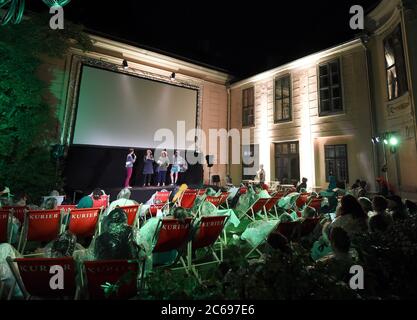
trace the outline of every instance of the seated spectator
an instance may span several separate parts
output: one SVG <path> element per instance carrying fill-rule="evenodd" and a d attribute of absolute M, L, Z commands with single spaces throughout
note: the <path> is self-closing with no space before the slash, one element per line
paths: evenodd
<path fill-rule="evenodd" d="M 351 247 L 351 241 L 347 233 L 344 229 L 337 227 L 331 229 L 330 236 L 330 244 L 333 252 L 318 261 L 317 260 L 318 267 L 322 268 L 337 279 L 346 281 L 349 277 L 349 273 L 350 269 L 354 263 L 353 257 L 354 253 L 350 251 Z"/>
<path fill-rule="evenodd" d="M 307 189 L 307 184 L 308 180 L 307 178 L 303 178 L 301 183 L 297 186 L 296 191 L 297 189 L 297 193 L 303 193 L 302 191 L 308 190 Z"/>
<path fill-rule="evenodd" d="M 373 215 L 373 207 L 372 203 L 370 199 L 365 197 L 360 197 L 358 200 L 364 212 L 370 217 Z"/>
<path fill-rule="evenodd" d="M 93 203 L 93 208 L 100 208 L 102 207 L 107 208 L 109 199 L 108 197 L 102 189 L 96 188 L 90 196 L 92 197 Z"/>
<path fill-rule="evenodd" d="M 94 246 L 94 255 L 96 260 L 112 260 L 135 259 L 138 257 L 138 253 L 137 248 L 134 242 L 133 232 L 131 227 L 127 225 L 127 217 L 125 213 L 122 209 L 118 208 L 111 212 L 103 219 L 102 232 L 95 241 Z"/>
<path fill-rule="evenodd" d="M 56 210 L 58 206 L 58 202 L 56 198 L 48 198 L 42 205 L 42 209 L 45 210 Z"/>
<path fill-rule="evenodd" d="M 77 206 L 77 209 L 86 209 L 93 208 L 94 204 L 93 199 L 89 196 L 84 196 L 79 202 Z"/>
<path fill-rule="evenodd" d="M 353 185 L 351 187 L 352 190 L 358 189 L 360 186 L 360 184 L 361 180 L 359 179 L 357 179 Z"/>
<path fill-rule="evenodd" d="M 332 228 L 339 227 L 345 230 L 351 238 L 356 234 L 366 232 L 368 228 L 367 222 L 368 220 L 368 215 L 364 211 L 361 206 L 358 200 L 354 196 L 350 195 L 347 195 L 342 198 L 340 207 L 339 207 L 335 221 L 332 224 Z"/>
<path fill-rule="evenodd" d="M 388 206 L 388 202 L 385 197 L 381 196 L 376 196 L 373 200 L 374 215 L 369 219 L 369 232 L 384 232 L 392 225 L 393 221 L 392 217 L 387 211 Z"/>
<path fill-rule="evenodd" d="M 365 181 L 360 181 L 359 188 L 358 187 L 357 197 L 359 198 L 363 197 L 367 197 L 367 182 Z"/>
<path fill-rule="evenodd" d="M 137 201 L 131 200 L 130 201 L 131 193 L 130 188 L 126 188 L 121 190 L 117 197 L 117 200 L 113 201 L 109 206 L 106 211 L 106 215 L 111 212 L 118 207 L 122 207 L 138 205 Z"/>
<path fill-rule="evenodd" d="M 396 221 L 403 220 L 407 218 L 407 209 L 400 196 L 392 196 L 387 199 L 388 201 L 388 210 L 391 212 L 393 220 Z"/>
<path fill-rule="evenodd" d="M 315 218 L 317 215 L 316 209 L 308 206 L 306 206 L 302 211 L 302 218 L 306 219 L 311 218 Z"/>
<path fill-rule="evenodd" d="M 27 195 L 24 193 L 20 193 L 15 197 L 15 201 L 14 206 L 23 207 L 27 206 Z"/>

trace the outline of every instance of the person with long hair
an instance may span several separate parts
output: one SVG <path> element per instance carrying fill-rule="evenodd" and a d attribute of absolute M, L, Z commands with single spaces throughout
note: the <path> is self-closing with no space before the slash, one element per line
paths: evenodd
<path fill-rule="evenodd" d="M 354 196 L 350 195 L 346 195 L 341 199 L 341 203 L 337 209 L 336 218 L 332 224 L 332 228 L 339 227 L 345 230 L 348 234 L 350 236 L 360 233 L 366 232 L 368 229 L 368 215 L 363 209 L 360 203 Z"/>

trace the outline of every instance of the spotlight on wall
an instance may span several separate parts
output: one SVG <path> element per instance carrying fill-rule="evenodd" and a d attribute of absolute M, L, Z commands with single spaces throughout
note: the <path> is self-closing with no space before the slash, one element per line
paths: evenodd
<path fill-rule="evenodd" d="M 176 73 L 173 72 L 171 75 L 171 78 L 170 76 L 171 81 L 175 81 L 176 79 Z"/>
<path fill-rule="evenodd" d="M 127 70 L 129 68 L 127 60 L 123 60 L 122 67 L 123 65 L 123 69 Z"/>

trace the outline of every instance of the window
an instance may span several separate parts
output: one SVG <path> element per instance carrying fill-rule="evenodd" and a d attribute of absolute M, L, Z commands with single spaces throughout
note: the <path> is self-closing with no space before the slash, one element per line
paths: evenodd
<path fill-rule="evenodd" d="M 319 65 L 319 74 L 320 108 L 320 115 L 326 115 L 330 114 L 339 113 L 343 111 L 342 87 L 341 80 L 340 67 L 339 60 L 335 60 L 330 62 Z"/>
<path fill-rule="evenodd" d="M 242 180 L 254 180 L 257 174 L 259 161 L 259 145 L 245 145 L 243 146 L 242 147 L 243 153 L 242 176 Z"/>
<path fill-rule="evenodd" d="M 275 145 L 275 165 L 276 179 L 282 184 L 294 184 L 294 185 L 300 181 L 300 174 L 299 151 L 299 142 L 290 142 L 288 143 L 280 143 Z"/>
<path fill-rule="evenodd" d="M 326 178 L 328 182 L 331 175 L 335 176 L 338 182 L 349 182 L 348 165 L 347 149 L 347 145 L 329 145 L 325 147 L 325 156 Z"/>
<path fill-rule="evenodd" d="M 243 100 L 242 104 L 243 114 L 243 127 L 253 127 L 254 125 L 254 87 L 243 90 Z"/>
<path fill-rule="evenodd" d="M 401 96 L 406 93 L 408 89 L 403 49 L 401 28 L 398 26 L 391 35 L 387 37 L 384 41 L 384 46 L 385 60 L 387 79 L 388 96 L 389 100 L 395 99 Z"/>
<path fill-rule="evenodd" d="M 290 74 L 286 76 L 282 77 L 275 80 L 275 107 L 274 114 L 275 120 L 274 118 L 275 123 L 286 121 L 292 121 L 291 90 L 291 79 Z"/>

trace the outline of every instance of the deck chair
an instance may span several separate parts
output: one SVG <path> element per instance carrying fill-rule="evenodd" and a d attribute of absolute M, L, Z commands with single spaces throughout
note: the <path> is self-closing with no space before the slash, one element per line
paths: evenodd
<path fill-rule="evenodd" d="M 321 209 L 321 204 L 323 199 L 321 198 L 314 198 L 309 205 L 311 207 L 317 210 L 315 211 L 318 213 L 319 213 Z"/>
<path fill-rule="evenodd" d="M 77 206 L 75 205 L 61 205 L 57 207 L 58 210 L 62 210 L 66 211 L 73 210 L 77 209 Z"/>
<path fill-rule="evenodd" d="M 206 194 L 207 190 L 208 189 L 200 189 L 198 190 L 197 191 L 197 196 L 202 196 Z"/>
<path fill-rule="evenodd" d="M 125 206 L 119 207 L 126 213 L 128 220 L 128 222 L 127 222 L 129 226 L 136 226 L 138 221 L 138 215 L 141 205 L 134 205 L 130 206 Z"/>
<path fill-rule="evenodd" d="M 12 215 L 19 220 L 22 225 L 24 224 L 25 211 L 28 210 L 27 207 L 23 206 L 6 206 L 1 209 L 3 210 L 7 210 L 11 211 Z"/>
<path fill-rule="evenodd" d="M 57 299 L 68 298 L 77 300 L 79 296 L 79 289 L 76 283 L 76 267 L 74 259 L 71 257 L 55 259 L 46 258 L 34 259 L 13 259 L 9 256 L 7 259 L 8 264 L 25 299 L 29 300 L 33 297 L 39 297 L 49 299 Z M 63 277 L 62 288 L 54 289 L 51 288 L 51 284 L 61 285 L 57 279 L 56 283 L 52 278 L 60 272 L 63 272 Z M 55 265 L 61 267 L 61 271 L 52 269 Z"/>
<path fill-rule="evenodd" d="M 114 261 L 85 261 L 82 268 L 83 270 L 82 282 L 83 286 L 87 292 L 89 299 L 94 300 L 125 300 L 137 296 L 138 290 L 142 285 L 144 268 L 144 261 L 112 260 Z M 106 298 L 105 287 L 108 285 L 113 285 L 119 288 L 117 291 L 107 297 Z M 138 280 L 140 281 L 140 285 L 138 287 Z M 142 268 L 138 268 L 140 264 Z M 140 278 L 137 277 L 140 273 Z"/>
<path fill-rule="evenodd" d="M 223 246 L 222 241 L 218 241 L 230 216 L 226 215 L 224 216 L 207 216 L 200 219 L 196 227 L 196 231 L 192 240 L 188 243 L 187 258 L 187 266 L 194 274 L 201 284 L 201 279 L 196 269 L 197 267 L 214 264 L 220 264 L 223 260 Z M 212 255 L 213 260 L 206 262 L 197 264 L 193 264 L 192 253 L 199 249 L 208 249 Z M 219 255 L 217 255 L 214 247 L 217 242 L 219 245 Z"/>
<path fill-rule="evenodd" d="M 229 196 L 229 192 L 222 192 L 220 195 L 221 199 L 219 208 L 220 207 L 224 207 L 223 208 L 229 209 L 229 205 L 228 200 Z"/>
<path fill-rule="evenodd" d="M 301 225 L 299 221 L 294 221 L 296 222 L 285 222 L 279 223 L 279 224 L 276 231 L 288 239 L 288 241 L 292 241 L 299 238 L 300 234 L 300 227 Z"/>
<path fill-rule="evenodd" d="M 317 217 L 318 218 L 308 218 L 301 222 L 301 237 L 309 236 L 320 222 L 321 218 Z"/>
<path fill-rule="evenodd" d="M 256 219 L 256 214 L 258 214 L 259 212 L 263 212 L 262 213 L 267 220 L 268 218 L 268 216 L 266 212 L 265 211 L 265 206 L 268 202 L 271 199 L 267 198 L 260 198 L 246 211 L 245 215 L 251 219 L 253 221 L 257 220 Z"/>
<path fill-rule="evenodd" d="M 38 211 L 27 211 L 25 215 L 25 220 L 24 225 L 19 242 L 18 251 L 23 255 L 28 241 L 47 242 L 55 240 L 58 236 L 60 232 L 61 228 L 62 218 L 60 210 L 42 210 Z"/>
<path fill-rule="evenodd" d="M 221 196 L 215 197 L 217 196 L 207 196 L 205 199 L 206 202 L 210 202 L 211 203 L 217 208 L 221 205 L 222 198 Z"/>
<path fill-rule="evenodd" d="M 272 233 L 276 232 L 277 228 L 278 228 L 279 222 L 278 220 L 271 220 L 273 219 L 266 221 L 263 222 L 268 223 L 268 227 L 270 228 L 263 238 L 260 238 L 260 241 L 254 243 L 248 242 L 252 247 L 252 248 L 249 252 L 245 257 L 248 259 L 253 256 L 254 253 L 256 253 L 258 257 L 263 255 L 259 248 L 265 244 Z"/>
<path fill-rule="evenodd" d="M 103 209 L 99 208 L 92 208 L 90 209 L 81 209 L 69 210 L 70 217 L 68 225 L 68 230 L 73 234 L 80 238 L 87 238 L 92 237 L 95 235 L 100 219 L 100 215 Z"/>
<path fill-rule="evenodd" d="M 11 240 L 10 227 L 11 218 L 10 211 L 6 210 L 0 210 L 0 243 L 11 243 L 12 239 Z"/>
<path fill-rule="evenodd" d="M 156 193 L 154 199 L 155 203 L 161 203 L 166 204 L 168 203 L 172 192 L 166 191 L 161 191 Z"/>
<path fill-rule="evenodd" d="M 311 194 L 305 193 L 304 193 L 300 195 L 296 202 L 296 206 L 300 209 L 301 209 L 306 205 Z"/>
<path fill-rule="evenodd" d="M 192 190 L 186 190 L 182 195 L 177 205 L 182 208 L 191 210 L 193 207 L 197 197 L 197 192 Z"/>
<path fill-rule="evenodd" d="M 176 249 L 179 253 L 178 257 L 183 267 L 178 269 L 186 269 L 188 274 L 188 270 L 184 260 L 181 256 L 181 252 L 186 249 L 186 246 L 190 238 L 192 222 L 194 220 L 191 218 L 187 218 L 184 224 L 181 224 L 179 220 L 173 219 L 164 219 L 160 220 L 155 232 L 153 239 L 154 246 L 153 249 L 153 253 L 163 253 L 168 252 Z"/>
<path fill-rule="evenodd" d="M 277 194 L 273 196 L 272 196 L 265 205 L 265 211 L 267 214 L 274 210 L 275 217 L 279 217 L 278 216 L 277 206 L 279 201 L 283 196 L 283 194 Z"/>

